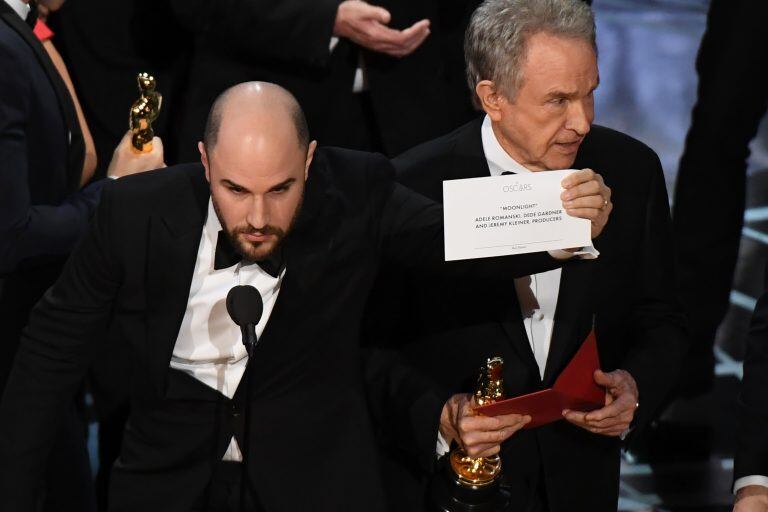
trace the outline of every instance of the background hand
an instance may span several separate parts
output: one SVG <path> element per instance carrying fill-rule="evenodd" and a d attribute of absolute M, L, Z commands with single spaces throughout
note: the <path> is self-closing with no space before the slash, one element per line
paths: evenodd
<path fill-rule="evenodd" d="M 153 147 L 152 151 L 145 153 L 138 153 L 132 148 L 131 141 L 132 133 L 128 131 L 115 149 L 107 172 L 107 176 L 121 177 L 146 171 L 166 167 L 164 160 L 164 153 L 162 141 L 159 137 L 154 137 L 152 143 Z"/>
<path fill-rule="evenodd" d="M 397 30 L 387 27 L 391 19 L 390 12 L 381 7 L 373 6 L 361 0 L 346 0 L 339 5 L 333 31 L 334 36 L 346 38 L 357 44 L 370 50 L 396 57 L 401 58 L 410 54 L 419 47 L 430 33 L 430 21 L 426 19 L 421 20 L 404 30 Z"/>

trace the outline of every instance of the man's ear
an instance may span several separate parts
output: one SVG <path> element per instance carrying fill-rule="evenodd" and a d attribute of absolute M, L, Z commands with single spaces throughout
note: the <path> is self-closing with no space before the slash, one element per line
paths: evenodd
<path fill-rule="evenodd" d="M 200 153 L 201 157 L 201 162 L 205 169 L 205 175 L 208 182 L 210 183 L 210 173 L 209 166 L 208 157 L 205 146 L 203 142 L 198 142 L 198 149 Z"/>
<path fill-rule="evenodd" d="M 498 122 L 501 117 L 501 102 L 505 100 L 498 90 L 495 83 L 489 80 L 481 80 L 476 86 L 475 91 L 478 98 L 483 109 L 492 121 Z"/>
<path fill-rule="evenodd" d="M 313 139 L 310 143 L 308 147 L 307 156 L 305 166 L 305 182 L 308 177 L 308 172 L 314 156 L 314 153 L 317 147 L 317 141 Z"/>

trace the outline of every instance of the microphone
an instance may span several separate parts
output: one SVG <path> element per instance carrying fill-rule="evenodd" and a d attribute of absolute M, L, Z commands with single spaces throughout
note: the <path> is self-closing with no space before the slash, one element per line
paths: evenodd
<path fill-rule="evenodd" d="M 228 313 L 232 319 L 241 329 L 243 341 L 250 357 L 253 349 L 257 342 L 257 338 L 255 328 L 261 318 L 263 311 L 263 303 L 262 298 L 259 292 L 255 287 L 248 285 L 239 285 L 232 288 L 228 293 L 226 301 L 226 306 Z"/>

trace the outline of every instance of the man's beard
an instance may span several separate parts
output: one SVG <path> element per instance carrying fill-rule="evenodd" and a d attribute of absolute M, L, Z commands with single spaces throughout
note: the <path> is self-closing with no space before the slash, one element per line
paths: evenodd
<path fill-rule="evenodd" d="M 216 200 L 212 195 L 211 197 L 213 206 L 220 223 L 231 246 L 247 261 L 263 261 L 280 250 L 285 237 L 291 230 L 301 210 L 304 197 L 303 191 L 302 195 L 290 221 L 288 228 L 285 230 L 275 226 L 267 225 L 260 229 L 256 229 L 248 225 L 239 225 L 232 228 L 226 225 Z M 263 235 L 273 235 L 274 242 L 270 241 L 264 242 L 250 242 L 242 238 L 241 235 L 248 234 L 255 234 L 257 233 Z"/>

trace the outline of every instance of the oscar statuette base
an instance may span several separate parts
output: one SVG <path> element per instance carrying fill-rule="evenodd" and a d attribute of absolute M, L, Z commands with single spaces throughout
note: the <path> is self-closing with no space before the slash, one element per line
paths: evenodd
<path fill-rule="evenodd" d="M 500 512 L 508 510 L 510 503 L 510 497 L 506 490 L 500 485 L 498 480 L 489 485 L 481 487 L 471 488 L 461 484 L 456 479 L 455 474 L 449 466 L 449 457 L 445 456 L 440 459 L 437 473 L 430 483 L 429 494 L 429 500 L 432 512 Z"/>

